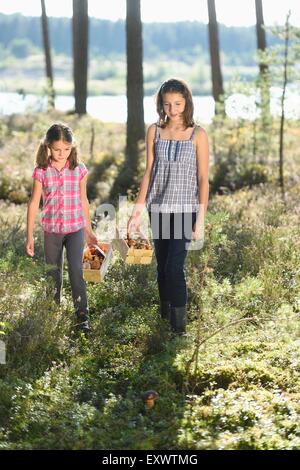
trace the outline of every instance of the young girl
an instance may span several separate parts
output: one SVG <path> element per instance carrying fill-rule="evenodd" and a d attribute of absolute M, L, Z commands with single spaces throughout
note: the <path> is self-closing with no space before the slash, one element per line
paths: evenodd
<path fill-rule="evenodd" d="M 209 185 L 208 180 L 208 162 L 209 152 L 207 135 L 203 128 L 195 125 L 193 117 L 193 104 L 191 92 L 186 84 L 182 80 L 170 79 L 162 84 L 157 94 L 157 111 L 159 118 L 157 123 L 150 125 L 147 134 L 147 160 L 146 169 L 131 217 L 128 223 L 128 232 L 137 230 L 141 221 L 141 211 L 145 202 L 149 213 L 157 262 L 157 277 L 160 300 L 160 312 L 162 317 L 170 320 L 172 330 L 177 334 L 184 334 L 186 329 L 187 314 L 186 310 L 187 298 L 187 293 L 184 269 L 184 264 L 190 239 L 199 240 L 204 222 L 204 217 L 208 202 Z"/>
<path fill-rule="evenodd" d="M 49 128 L 43 141 L 39 146 L 36 159 L 36 166 L 33 173 L 34 182 L 32 195 L 28 205 L 27 220 L 27 236 L 26 251 L 29 256 L 34 257 L 34 241 L 33 237 L 34 223 L 42 194 L 43 197 L 42 225 L 44 232 L 44 242 L 45 262 L 53 267 L 50 273 L 55 283 L 55 292 L 54 297 L 57 303 L 60 303 L 63 274 L 63 249 L 66 248 L 69 275 L 74 305 L 79 326 L 85 333 L 89 331 L 87 295 L 82 270 L 82 257 L 85 237 L 88 244 L 98 243 L 92 231 L 89 210 L 89 204 L 86 193 L 87 170 L 84 164 L 79 162 L 71 128 L 58 122 Z"/>

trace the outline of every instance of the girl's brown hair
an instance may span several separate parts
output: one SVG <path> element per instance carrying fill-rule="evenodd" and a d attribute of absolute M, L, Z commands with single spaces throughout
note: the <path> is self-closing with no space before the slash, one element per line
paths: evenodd
<path fill-rule="evenodd" d="M 164 94 L 169 93 L 180 93 L 184 98 L 186 102 L 185 107 L 183 114 L 183 121 L 186 128 L 194 126 L 194 118 L 193 120 L 194 107 L 192 98 L 192 94 L 188 86 L 184 81 L 179 79 L 171 78 L 163 83 L 160 87 L 157 93 L 156 98 L 156 102 L 157 112 L 159 116 L 158 125 L 163 128 L 168 124 L 169 119 L 165 113 L 163 107 L 163 98 Z"/>
<path fill-rule="evenodd" d="M 69 169 L 74 170 L 78 164 L 78 156 L 76 146 L 74 140 L 73 133 L 71 128 L 62 123 L 54 123 L 47 131 L 44 140 L 41 142 L 37 151 L 36 160 L 36 165 L 40 168 L 46 169 L 48 167 L 51 156 L 49 154 L 49 147 L 53 142 L 62 140 L 72 145 L 72 149 L 70 154 L 68 158 L 69 164 Z"/>

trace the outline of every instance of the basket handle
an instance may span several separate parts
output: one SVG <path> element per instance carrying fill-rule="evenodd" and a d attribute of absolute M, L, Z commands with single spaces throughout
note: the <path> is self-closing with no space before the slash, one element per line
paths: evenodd
<path fill-rule="evenodd" d="M 92 244 L 92 245 L 87 246 L 89 247 L 93 247 L 97 249 L 103 257 L 104 258 L 106 257 L 106 253 L 97 245 L 96 244 Z"/>

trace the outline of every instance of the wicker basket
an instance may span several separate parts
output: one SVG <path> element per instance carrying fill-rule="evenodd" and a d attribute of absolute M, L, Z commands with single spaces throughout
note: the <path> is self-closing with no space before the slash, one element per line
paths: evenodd
<path fill-rule="evenodd" d="M 108 250 L 104 259 L 101 265 L 100 269 L 83 269 L 83 277 L 85 281 L 93 282 L 97 283 L 101 282 L 104 278 L 113 255 L 112 245 L 108 243 L 101 243 L 101 245 L 103 245 L 107 246 Z"/>
<path fill-rule="evenodd" d="M 116 236 L 113 242 L 114 247 L 119 251 L 122 257 L 126 264 L 141 264 L 146 265 L 151 264 L 153 255 L 153 248 L 147 249 L 138 249 L 133 247 L 129 247 L 124 239 L 119 237 L 118 230 Z M 145 239 L 144 235 L 141 233 L 140 235 Z M 149 244 L 150 245 L 149 241 L 147 240 Z"/>

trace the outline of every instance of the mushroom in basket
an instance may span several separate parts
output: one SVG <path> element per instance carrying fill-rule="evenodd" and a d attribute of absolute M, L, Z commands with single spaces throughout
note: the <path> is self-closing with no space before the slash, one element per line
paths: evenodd
<path fill-rule="evenodd" d="M 151 246 L 147 239 L 141 237 L 133 238 L 131 238 L 128 234 L 126 239 L 125 237 L 125 241 L 130 248 L 139 249 L 151 249 Z"/>
<path fill-rule="evenodd" d="M 106 256 L 106 254 L 103 249 L 98 246 L 99 245 L 94 245 L 86 248 L 85 248 L 83 256 L 83 269 L 96 269 L 94 270 L 100 269 L 102 263 Z"/>

